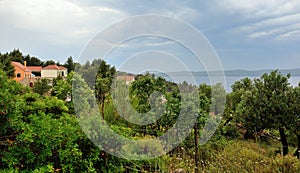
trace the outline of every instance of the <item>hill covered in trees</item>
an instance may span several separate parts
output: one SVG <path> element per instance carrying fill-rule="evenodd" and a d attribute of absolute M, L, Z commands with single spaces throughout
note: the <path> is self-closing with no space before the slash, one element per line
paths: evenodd
<path fill-rule="evenodd" d="M 77 64 L 76 71 L 71 70 L 66 80 L 56 78 L 46 92 L 39 92 L 33 88 L 25 87 L 10 78 L 11 71 L 10 60 L 22 62 L 26 58 L 16 50 L 11 53 L 1 54 L 0 63 L 0 123 L 0 172 L 177 172 L 300 172 L 299 156 L 300 144 L 300 86 L 292 87 L 288 82 L 290 75 L 275 70 L 264 74 L 260 77 L 255 79 L 245 78 L 232 84 L 232 93 L 226 94 L 223 86 L 219 84 L 213 85 L 202 84 L 198 86 L 189 84 L 185 82 L 177 84 L 150 73 L 139 75 L 130 85 L 126 85 L 120 81 L 121 85 L 115 85 L 114 77 L 117 72 L 115 68 L 100 59 L 84 64 Z M 89 119 L 94 111 L 98 111 L 97 117 L 102 117 L 113 131 L 129 139 L 140 140 L 157 138 L 173 127 L 182 111 L 186 116 L 195 111 L 197 116 L 194 125 L 184 140 L 172 150 L 162 156 L 151 159 L 139 160 L 122 159 L 109 154 L 105 147 L 112 145 L 109 141 L 101 141 L 102 146 L 96 146 L 90 139 L 94 137 L 98 129 L 94 126 L 87 126 L 86 130 L 81 128 L 78 120 L 87 120 L 83 123 L 90 123 Z M 210 118 L 215 116 L 224 112 L 217 129 L 210 140 L 204 145 L 196 145 L 195 139 L 202 135 L 205 123 Z M 164 109 L 158 109 L 162 116 L 151 124 L 139 125 L 132 123 L 131 115 L 137 112 L 151 115 L 153 108 L 160 108 L 161 103 L 165 105 Z M 133 145 L 116 145 L 116 149 L 129 151 L 133 155 L 139 155 L 146 150 L 164 151 L 165 144 L 152 146 L 150 142 L 149 148 L 137 147 Z M 125 110 L 116 109 L 114 99 L 117 94 L 128 100 L 134 110 Z M 33 58 L 27 58 L 28 62 L 45 64 Z M 87 97 L 82 97 L 89 95 L 94 96 L 95 102 Z M 226 97 L 226 103 L 222 101 L 221 97 Z M 116 92 L 111 92 L 112 85 Z M 97 74 L 94 79 L 91 73 Z M 73 89 L 75 84 L 81 84 Z M 121 95 L 127 91 L 128 95 Z"/>

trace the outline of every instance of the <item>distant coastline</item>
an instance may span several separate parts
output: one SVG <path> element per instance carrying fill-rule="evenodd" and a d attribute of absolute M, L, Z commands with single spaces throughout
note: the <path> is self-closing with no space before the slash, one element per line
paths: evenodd
<path fill-rule="evenodd" d="M 274 70 L 275 69 L 266 69 L 262 70 L 224 70 L 224 74 L 227 77 L 258 77 L 264 74 L 264 73 L 268 73 Z M 223 72 L 221 71 L 208 71 L 210 72 L 202 71 L 197 72 L 195 71 L 190 72 L 182 71 L 179 71 L 175 72 L 169 72 L 166 74 L 173 75 L 177 75 L 175 76 L 184 75 L 190 73 L 195 76 L 208 77 L 208 72 L 210 76 L 222 76 L 223 74 Z M 284 75 L 291 74 L 292 77 L 300 77 L 300 68 L 296 68 L 294 69 L 277 69 Z M 160 75 L 164 76 L 163 73 L 157 73 L 155 74 Z"/>

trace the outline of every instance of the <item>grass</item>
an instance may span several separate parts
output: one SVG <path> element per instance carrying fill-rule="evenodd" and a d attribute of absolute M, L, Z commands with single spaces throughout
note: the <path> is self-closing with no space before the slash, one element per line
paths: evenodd
<path fill-rule="evenodd" d="M 202 166 L 199 172 L 206 172 L 217 173 L 221 172 L 236 173 L 236 172 L 243 173 L 250 173 L 254 172 L 261 173 L 277 173 L 281 172 L 288 173 L 293 173 L 300 172 L 300 161 L 296 158 L 292 156 L 292 153 L 284 157 L 278 154 L 276 156 L 275 151 L 278 147 L 277 146 L 273 147 L 269 145 L 256 143 L 252 141 L 245 141 L 240 140 L 236 141 L 232 141 L 225 145 L 225 147 L 220 150 L 216 150 L 215 148 L 207 147 L 199 150 L 205 150 L 206 155 L 204 159 L 203 156 L 200 162 Z M 188 156 L 183 158 L 180 160 L 174 158 L 170 161 L 171 165 L 169 165 L 169 172 L 181 168 L 188 172 L 194 172 L 194 162 L 192 157 Z M 210 152 L 210 156 L 211 157 L 207 158 L 207 152 Z"/>
<path fill-rule="evenodd" d="M 290 154 L 284 157 L 274 152 L 281 146 L 275 143 L 270 144 L 264 143 L 258 143 L 254 141 L 235 140 L 233 141 L 226 141 L 221 144 L 217 142 L 213 143 L 211 142 L 199 147 L 200 167 L 198 172 L 209 173 L 217 173 L 221 172 L 232 173 L 272 173 L 300 173 L 300 160 L 292 156 L 292 149 Z M 153 172 L 160 172 L 173 173 L 179 170 L 188 173 L 194 172 L 195 168 L 194 153 L 192 148 L 186 149 L 182 147 L 172 155 L 171 154 L 162 156 L 153 163 L 158 166 Z M 0 170 L 0 173 L 13 173 L 18 172 L 17 170 Z M 35 171 L 37 172 L 50 172 L 46 167 Z M 149 172 L 149 170 L 144 170 L 141 172 Z M 136 173 L 140 171 L 132 171 Z"/>

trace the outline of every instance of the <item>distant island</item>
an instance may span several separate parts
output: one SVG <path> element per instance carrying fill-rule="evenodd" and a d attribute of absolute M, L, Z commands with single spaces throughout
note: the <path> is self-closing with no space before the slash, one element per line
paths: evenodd
<path fill-rule="evenodd" d="M 226 77 L 257 77 L 262 75 L 265 73 L 270 73 L 270 72 L 275 69 L 266 69 L 262 70 L 224 70 L 224 73 Z M 204 71 L 200 71 L 198 72 L 194 71 L 190 72 L 182 71 L 178 71 L 176 72 L 168 72 L 169 75 L 173 75 L 178 76 L 185 75 L 188 73 L 190 73 L 195 76 L 199 76 L 206 77 L 208 76 L 208 72 Z M 300 68 L 296 68 L 298 69 L 283 69 L 285 70 L 279 69 L 279 71 L 284 75 L 290 73 L 292 77 L 300 77 Z M 222 71 L 210 71 L 209 74 L 213 76 L 220 76 L 222 75 Z M 156 73 L 157 75 L 164 76 L 162 73 Z"/>

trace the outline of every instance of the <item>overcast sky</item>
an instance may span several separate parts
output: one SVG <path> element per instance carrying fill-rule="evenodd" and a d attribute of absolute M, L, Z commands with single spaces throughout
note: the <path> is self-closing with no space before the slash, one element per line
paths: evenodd
<path fill-rule="evenodd" d="M 140 0 L 132 0 L 128 1 L 120 0 L 47 0 L 0 0 L 0 52 L 2 53 L 10 51 L 18 47 L 23 53 L 32 55 L 44 60 L 52 59 L 56 61 L 65 62 L 67 57 L 72 56 L 75 60 L 79 57 L 82 50 L 90 39 L 103 29 L 121 19 L 136 15 L 149 14 L 154 14 L 170 16 L 187 22 L 200 30 L 210 42 L 218 54 L 224 69 L 275 69 L 300 68 L 300 0 L 266 0 L 262 1 L 242 0 L 226 0 L 192 1 L 180 0 L 176 1 Z M 153 39 L 145 38 L 144 41 L 148 39 L 152 45 L 162 46 L 159 44 L 170 40 Z M 143 40 L 137 40 L 130 46 L 138 45 L 135 43 Z M 119 62 L 116 60 L 110 62 L 118 64 Z"/>

